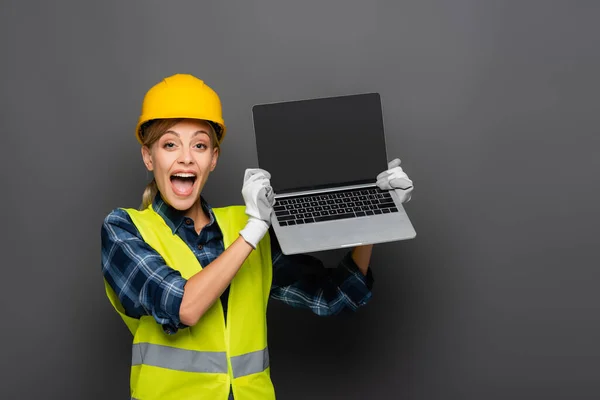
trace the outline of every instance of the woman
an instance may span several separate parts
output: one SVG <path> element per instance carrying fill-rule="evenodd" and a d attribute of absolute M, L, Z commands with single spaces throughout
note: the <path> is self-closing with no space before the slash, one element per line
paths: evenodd
<path fill-rule="evenodd" d="M 357 246 L 342 259 L 337 269 L 326 269 L 318 259 L 305 255 L 285 256 L 281 251 L 274 235 L 268 235 L 274 201 L 269 172 L 258 169 L 246 169 L 242 190 L 245 205 L 213 209 L 200 194 L 210 174 L 216 167 L 226 129 L 221 113 L 221 105 L 218 95 L 200 80 L 190 75 L 179 74 L 167 78 L 150 89 L 145 96 L 136 132 L 145 166 L 155 176 L 143 195 L 141 209 L 115 209 L 106 217 L 102 229 L 102 263 L 107 295 L 133 335 L 132 363 L 130 380 L 132 399 L 189 399 L 193 398 L 251 400 L 276 398 L 270 376 L 267 342 L 266 311 L 268 299 L 275 298 L 293 306 L 309 308 L 318 315 L 336 314 L 344 309 L 354 310 L 369 301 L 372 278 L 368 266 L 373 246 Z M 378 176 L 378 185 L 384 189 L 406 188 L 400 192 L 402 200 L 409 201 L 413 184 L 399 166 L 399 160 L 394 160 L 386 171 Z"/>

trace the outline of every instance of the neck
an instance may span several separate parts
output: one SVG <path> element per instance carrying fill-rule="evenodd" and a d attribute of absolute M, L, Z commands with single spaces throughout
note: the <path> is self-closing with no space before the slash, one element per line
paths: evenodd
<path fill-rule="evenodd" d="M 209 216 L 205 212 L 201 205 L 201 200 L 199 199 L 191 208 L 186 211 L 185 216 L 192 219 L 194 221 L 194 225 L 198 231 L 209 222 Z"/>

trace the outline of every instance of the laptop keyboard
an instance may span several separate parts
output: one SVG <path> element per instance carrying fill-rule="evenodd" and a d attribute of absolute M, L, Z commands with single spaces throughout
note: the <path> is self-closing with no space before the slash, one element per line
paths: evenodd
<path fill-rule="evenodd" d="M 289 197 L 276 201 L 274 208 L 275 214 L 281 226 L 287 226 L 327 221 L 398 212 L 389 192 L 376 188 L 356 189 L 321 194 Z"/>

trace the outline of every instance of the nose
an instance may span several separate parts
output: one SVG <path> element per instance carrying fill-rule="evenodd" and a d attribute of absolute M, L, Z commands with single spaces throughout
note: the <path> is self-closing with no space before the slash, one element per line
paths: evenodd
<path fill-rule="evenodd" d="M 183 164 L 192 164 L 194 160 L 191 154 L 191 150 L 190 149 L 185 147 L 186 146 L 182 146 L 178 159 L 178 163 Z"/>

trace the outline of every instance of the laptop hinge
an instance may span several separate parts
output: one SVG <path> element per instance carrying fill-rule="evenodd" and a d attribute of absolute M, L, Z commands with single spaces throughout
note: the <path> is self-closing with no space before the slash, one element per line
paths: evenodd
<path fill-rule="evenodd" d="M 294 197 L 304 195 L 310 195 L 326 193 L 330 193 L 355 189 L 359 189 L 376 187 L 376 183 L 368 183 L 366 184 L 362 184 L 343 186 L 332 188 L 316 189 L 310 190 L 306 190 L 295 192 L 287 193 L 278 195 L 277 193 L 274 198 L 279 198 Z"/>

